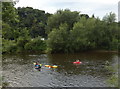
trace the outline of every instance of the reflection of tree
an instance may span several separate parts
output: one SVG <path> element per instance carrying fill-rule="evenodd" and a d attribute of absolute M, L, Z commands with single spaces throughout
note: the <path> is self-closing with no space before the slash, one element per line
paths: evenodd
<path fill-rule="evenodd" d="M 20 54 L 4 54 L 2 58 L 3 59 L 2 63 L 3 61 L 3 67 L 5 63 L 6 64 L 9 64 L 7 65 L 12 64 L 17 64 L 21 65 L 28 64 L 33 64 L 33 61 L 30 60 L 35 59 L 39 58 L 37 57 L 39 56 L 28 56 L 31 55 L 26 53 L 22 53 Z"/>
<path fill-rule="evenodd" d="M 109 61 L 111 61 L 113 55 L 112 55 L 108 53 L 104 53 L 90 52 L 92 53 L 86 52 L 88 53 L 84 53 L 70 54 L 49 54 L 48 57 L 51 64 L 55 64 L 58 65 L 57 72 L 62 73 L 66 73 L 72 75 L 80 75 L 78 74 L 86 75 L 101 76 L 107 78 L 105 77 L 112 74 L 109 70 L 105 68 L 105 65 L 111 65 Z M 75 65 L 71 62 L 73 62 L 77 59 L 81 59 L 79 60 L 83 62 L 83 64 L 79 65 Z M 105 60 L 110 59 L 107 61 Z"/>

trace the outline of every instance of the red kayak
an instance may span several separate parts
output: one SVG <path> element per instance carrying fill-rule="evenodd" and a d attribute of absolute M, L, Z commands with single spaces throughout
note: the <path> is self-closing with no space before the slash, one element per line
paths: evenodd
<path fill-rule="evenodd" d="M 81 64 L 83 62 L 72 62 L 75 64 Z"/>

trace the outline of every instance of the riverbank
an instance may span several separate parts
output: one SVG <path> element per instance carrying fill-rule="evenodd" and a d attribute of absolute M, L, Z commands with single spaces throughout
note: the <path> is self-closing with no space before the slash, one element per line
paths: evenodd
<path fill-rule="evenodd" d="M 115 53 L 119 53 L 120 51 L 114 50 L 91 50 L 94 52 L 108 52 Z"/>
<path fill-rule="evenodd" d="M 29 54 L 33 53 L 37 54 L 35 53 L 42 54 L 49 54 L 47 53 L 53 54 L 57 54 L 55 53 L 49 53 L 51 52 L 44 50 L 46 51 L 29 51 L 17 52 L 10 52 L 12 53 L 8 52 L 10 53 L 5 52 L 1 54 Z M 103 52 L 110 53 L 108 52 L 113 53 L 120 53 L 120 51 L 114 50 L 89 50 L 85 51 L 75 52 L 75 53 L 88 52 Z M 68 54 L 70 53 L 65 53 Z"/>
<path fill-rule="evenodd" d="M 7 53 L 7 52 L 2 53 L 3 55 L 6 54 L 29 54 L 33 53 L 37 54 L 35 53 L 42 54 L 47 54 L 47 52 L 45 51 L 24 51 L 22 52 L 11 52 Z"/>

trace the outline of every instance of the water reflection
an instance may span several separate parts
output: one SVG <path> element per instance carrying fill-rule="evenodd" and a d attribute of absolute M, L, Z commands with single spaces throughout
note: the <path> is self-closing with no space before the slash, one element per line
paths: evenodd
<path fill-rule="evenodd" d="M 65 71 L 64 73 L 68 72 L 66 73 L 69 74 L 73 74 L 77 75 L 75 74 L 89 75 L 93 75 L 97 76 L 98 75 L 105 76 L 110 74 L 108 70 L 104 67 L 107 65 L 111 65 L 113 61 L 114 53 L 112 56 L 111 53 L 107 53 L 91 52 L 87 52 L 87 53 L 71 54 L 54 54 L 54 56 L 50 54 L 48 56 L 50 63 L 59 65 L 58 72 L 62 72 Z M 81 63 L 83 64 L 77 65 L 75 65 L 71 62 L 73 62 L 77 59 L 78 59 L 83 62 Z"/>
<path fill-rule="evenodd" d="M 117 55 L 116 53 L 94 52 L 84 52 L 86 53 L 67 54 L 28 54 L 10 55 L 3 55 L 3 73 L 7 81 L 11 82 L 12 86 L 22 86 L 27 87 L 32 86 L 36 87 L 37 86 L 48 86 L 46 87 L 55 86 L 71 86 L 82 87 L 80 86 L 87 87 L 98 87 L 102 86 L 103 87 L 108 85 L 105 82 L 109 77 L 112 73 L 105 67 L 106 65 L 113 66 L 111 65 L 117 61 L 114 60 L 117 60 Z M 43 66 L 42 67 L 41 72 L 36 71 L 33 64 L 35 61 L 39 61 Z M 79 65 L 75 65 L 71 62 L 73 62 L 77 59 L 78 59 L 83 62 Z M 45 67 L 46 64 L 52 65 L 56 65 L 59 67 L 57 68 L 50 68 L 50 69 Z M 16 82 L 15 84 L 13 83 Z"/>

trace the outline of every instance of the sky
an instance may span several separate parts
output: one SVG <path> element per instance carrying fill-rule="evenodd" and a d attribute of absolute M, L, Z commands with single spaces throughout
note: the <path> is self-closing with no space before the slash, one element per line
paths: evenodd
<path fill-rule="evenodd" d="M 33 7 L 35 9 L 44 10 L 47 14 L 47 12 L 50 13 L 54 14 L 57 10 L 61 9 L 65 10 L 63 9 L 70 9 L 72 11 L 78 11 L 82 14 L 89 14 L 87 15 L 92 16 L 94 13 L 95 17 L 99 17 L 101 20 L 103 17 L 104 16 L 110 12 L 112 12 L 116 14 L 116 18 L 118 21 L 118 3 L 120 0 L 19 0 L 19 2 L 15 5 L 16 9 L 18 7 Z"/>
<path fill-rule="evenodd" d="M 120 21 L 120 2 L 119 0 L 118 9 L 118 21 Z"/>

